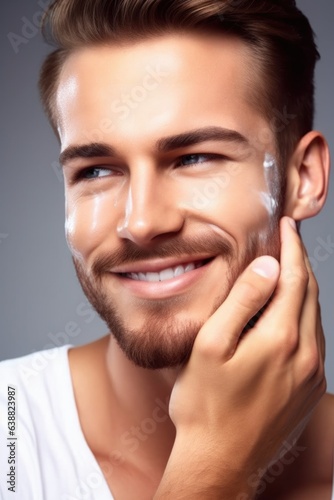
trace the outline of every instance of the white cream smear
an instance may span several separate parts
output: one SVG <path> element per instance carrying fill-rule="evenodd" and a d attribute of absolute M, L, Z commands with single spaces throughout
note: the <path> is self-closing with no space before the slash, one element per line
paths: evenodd
<path fill-rule="evenodd" d="M 278 206 L 277 192 L 279 185 L 279 178 L 278 167 L 276 159 L 269 153 L 265 153 L 265 156 L 263 164 L 264 172 L 264 176 L 267 188 L 267 192 L 260 192 L 261 199 L 266 209 L 271 217 L 274 216 Z"/>
<path fill-rule="evenodd" d="M 71 242 L 71 239 L 75 232 L 77 224 L 77 215 L 76 210 L 72 210 L 71 213 L 66 216 L 65 223 L 65 232 L 67 244 L 71 253 L 78 259 L 84 260 L 82 254 L 78 251 L 76 249 Z"/>

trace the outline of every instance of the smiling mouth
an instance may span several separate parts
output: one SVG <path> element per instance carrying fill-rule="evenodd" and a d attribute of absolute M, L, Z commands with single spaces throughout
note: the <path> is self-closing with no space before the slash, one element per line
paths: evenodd
<path fill-rule="evenodd" d="M 164 269 L 158 272 L 141 272 L 119 273 L 121 277 L 130 279 L 135 281 L 154 282 L 162 282 L 173 279 L 184 274 L 204 266 L 213 260 L 213 258 L 209 258 L 204 260 L 193 262 Z"/>

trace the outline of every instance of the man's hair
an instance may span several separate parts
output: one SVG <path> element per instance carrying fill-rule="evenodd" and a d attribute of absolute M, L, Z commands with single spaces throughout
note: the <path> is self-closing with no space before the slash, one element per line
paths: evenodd
<path fill-rule="evenodd" d="M 55 97 L 61 68 L 68 55 L 74 50 L 82 47 L 112 44 L 127 44 L 174 32 L 212 31 L 236 36 L 245 41 L 253 50 L 255 64 L 250 67 L 261 74 L 257 88 L 251 89 L 259 110 L 266 118 L 275 137 L 277 153 L 283 167 L 299 139 L 313 127 L 314 104 L 314 68 L 319 55 L 314 39 L 314 34 L 308 20 L 298 8 L 294 0 L 55 0 L 45 14 L 43 29 L 46 38 L 56 44 L 57 49 L 47 57 L 41 69 L 40 82 L 41 99 L 52 126 L 57 134 L 57 114 L 55 106 Z"/>

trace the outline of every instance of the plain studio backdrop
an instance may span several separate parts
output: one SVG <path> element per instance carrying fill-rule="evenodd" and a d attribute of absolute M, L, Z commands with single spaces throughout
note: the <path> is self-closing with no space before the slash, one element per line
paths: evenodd
<path fill-rule="evenodd" d="M 1 34 L 1 166 L 0 229 L 1 294 L 0 313 L 0 359 L 11 358 L 47 348 L 69 343 L 76 345 L 86 343 L 106 333 L 107 328 L 88 304 L 77 281 L 64 235 L 64 207 L 63 184 L 58 162 L 59 148 L 41 108 L 37 90 L 38 72 L 44 57 L 51 49 L 43 41 L 36 27 L 49 0 L 13 0 L 1 3 L 0 12 Z M 302 232 L 314 270 L 320 285 L 323 322 L 327 340 L 327 367 L 328 389 L 334 393 L 334 300 L 333 296 L 334 268 L 334 183 L 332 178 L 327 204 L 320 215 L 303 223 Z M 314 29 L 322 58 L 317 67 L 316 80 L 316 116 L 315 127 L 325 134 L 333 150 L 332 122 L 334 115 L 333 89 L 334 85 L 334 30 L 334 4 L 326 0 L 298 0 L 298 5 L 308 16 Z"/>

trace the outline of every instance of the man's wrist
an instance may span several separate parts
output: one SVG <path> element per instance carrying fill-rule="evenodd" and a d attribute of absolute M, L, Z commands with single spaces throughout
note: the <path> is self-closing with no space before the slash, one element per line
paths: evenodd
<path fill-rule="evenodd" d="M 233 469 L 228 465 L 228 460 L 223 458 L 223 453 L 216 454 L 213 446 L 208 446 L 204 447 L 199 445 L 195 446 L 196 440 L 186 439 L 188 440 L 180 439 L 175 442 L 174 446 L 158 489 L 153 500 L 162 500 L 174 498 L 172 500 L 203 500 L 204 497 L 207 500 L 252 500 L 255 496 L 254 483 L 249 484 L 248 479 L 250 476 L 250 472 L 241 470 Z"/>

